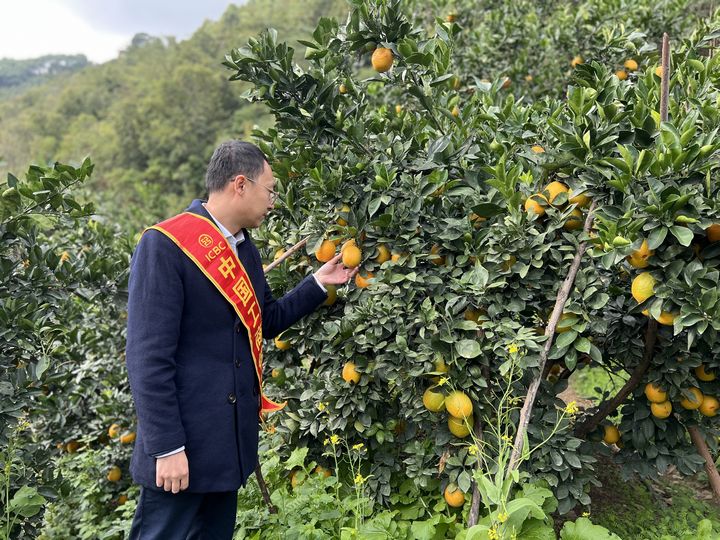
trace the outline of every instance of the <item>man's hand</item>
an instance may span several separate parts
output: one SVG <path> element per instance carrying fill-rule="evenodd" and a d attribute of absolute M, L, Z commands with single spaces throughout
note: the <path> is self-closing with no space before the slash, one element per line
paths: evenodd
<path fill-rule="evenodd" d="M 358 272 L 359 268 L 349 269 L 342 264 L 341 258 L 342 254 L 338 254 L 318 269 L 315 276 L 323 286 L 330 285 L 337 285 L 346 283 Z"/>
<path fill-rule="evenodd" d="M 166 457 L 156 459 L 156 483 L 157 487 L 162 488 L 166 491 L 172 491 L 172 493 L 177 493 L 188 488 L 189 484 L 189 470 L 187 457 L 185 451 L 182 451 Z"/>

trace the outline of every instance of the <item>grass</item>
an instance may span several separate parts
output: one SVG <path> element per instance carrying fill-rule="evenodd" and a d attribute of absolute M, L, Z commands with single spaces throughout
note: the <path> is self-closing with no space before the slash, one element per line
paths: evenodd
<path fill-rule="evenodd" d="M 702 499 L 698 496 L 707 492 L 707 482 L 703 475 L 687 478 L 664 477 L 659 482 L 651 484 L 638 481 L 625 482 L 621 479 L 618 467 L 608 462 L 597 468 L 604 487 L 592 489 L 591 495 L 593 503 L 590 517 L 594 523 L 604 526 L 625 540 L 663 540 L 693 538 L 720 539 L 720 514 L 711 501 Z M 697 536 L 698 526 L 703 519 L 709 519 L 712 525 L 712 531 L 709 536 Z"/>

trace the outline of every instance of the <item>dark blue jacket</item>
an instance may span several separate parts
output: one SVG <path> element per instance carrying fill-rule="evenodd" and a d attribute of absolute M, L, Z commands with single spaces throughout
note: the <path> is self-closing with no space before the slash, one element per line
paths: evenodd
<path fill-rule="evenodd" d="M 136 483 L 155 490 L 155 456 L 184 446 L 189 464 L 189 492 L 208 492 L 236 490 L 243 485 L 257 465 L 258 430 L 258 388 L 246 331 L 232 307 L 196 265 L 165 234 L 149 229 L 142 237 L 132 257 L 129 290 L 126 358 L 129 378 L 138 418 L 137 437 L 131 462 L 131 473 Z M 238 254 L 251 280 L 261 306 L 264 338 L 272 338 L 318 307 L 327 297 L 311 275 L 282 298 L 275 300 L 264 277 L 260 255 L 245 230 L 245 241 L 238 245 Z M 199 200 L 195 200 L 187 210 L 211 218 Z"/>

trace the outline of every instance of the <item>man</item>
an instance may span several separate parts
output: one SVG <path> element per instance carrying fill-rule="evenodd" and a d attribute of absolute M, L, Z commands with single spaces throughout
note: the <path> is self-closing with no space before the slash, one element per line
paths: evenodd
<path fill-rule="evenodd" d="M 280 408 L 262 395 L 262 338 L 272 338 L 321 305 L 326 298 L 325 285 L 346 283 L 357 271 L 345 268 L 336 256 L 280 299 L 274 299 L 265 278 L 259 253 L 246 230 L 258 227 L 273 208 L 276 196 L 273 174 L 265 156 L 254 144 L 229 140 L 216 149 L 206 170 L 207 202 L 195 200 L 185 212 L 146 230 L 132 257 L 128 300 L 127 368 L 138 417 L 137 439 L 131 462 L 132 477 L 142 488 L 130 535 L 130 539 L 232 539 L 235 520 L 237 492 L 257 466 L 259 414 Z"/>

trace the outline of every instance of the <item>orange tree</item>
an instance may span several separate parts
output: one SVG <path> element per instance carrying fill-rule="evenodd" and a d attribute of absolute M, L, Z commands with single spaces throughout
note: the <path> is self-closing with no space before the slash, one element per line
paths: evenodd
<path fill-rule="evenodd" d="M 0 316 L 3 322 L 0 343 L 0 451 L 3 464 L 3 531 L 16 538 L 33 531 L 46 497 L 52 499 L 63 492 L 63 478 L 56 473 L 52 459 L 59 452 L 75 453 L 90 442 L 91 417 L 102 412 L 101 401 L 110 402 L 112 397 L 106 393 L 121 383 L 122 326 L 117 315 L 119 306 L 122 310 L 123 275 L 127 268 L 127 248 L 123 249 L 119 233 L 87 218 L 94 212 L 92 204 L 80 204 L 77 194 L 94 167 L 87 159 L 77 168 L 59 164 L 49 167 L 31 166 L 24 180 L 9 174 L 0 199 L 0 237 L 2 241 L 0 296 Z M 107 390 L 99 359 L 111 356 L 116 367 L 116 384 Z M 113 312 L 118 324 L 113 328 Z"/>
<path fill-rule="evenodd" d="M 335 303 L 282 336 L 291 348 L 267 355 L 278 395 L 289 399 L 288 410 L 277 415 L 278 428 L 291 443 L 312 446 L 319 457 L 324 441 L 332 432 L 369 446 L 369 486 L 380 501 L 397 502 L 405 480 L 432 491 L 453 482 L 468 493 L 476 466 L 497 470 L 497 447 L 481 439 L 508 384 L 515 405 L 506 419 L 505 437 L 514 436 L 522 401 L 533 378 L 543 378 L 527 435 L 531 448 L 543 443 L 522 469 L 553 487 L 561 512 L 586 503 L 596 455 L 617 441 L 609 424 L 603 445 L 595 427 L 610 420 L 591 406 L 576 420 L 561 416 L 559 396 L 572 372 L 592 366 L 635 375 L 611 413 L 622 403 L 618 460 L 646 476 L 674 464 L 686 475 L 703 467 L 686 429 L 696 425 L 712 449 L 718 423 L 711 415 L 680 407 L 665 419 L 653 416 L 643 391 L 646 382 L 657 381 L 672 402 L 692 398 L 694 386 L 711 399 L 719 393 L 716 380 L 698 381 L 694 367 L 717 368 L 717 246 L 704 233 L 717 217 L 715 175 L 717 171 L 717 61 L 701 54 L 715 36 L 697 34 L 673 54 L 669 121 L 659 121 L 658 50 L 637 34 L 608 36 L 618 50 L 633 50 L 642 69 L 621 81 L 615 66 L 592 60 L 576 67 L 564 99 L 519 103 L 496 82 L 468 81 L 462 94 L 454 88 L 457 24 L 439 22 L 430 34 L 418 29 L 393 1 L 356 1 L 344 25 L 324 18 L 306 45 L 309 68 L 301 69 L 293 61 L 293 50 L 268 31 L 228 55 L 226 65 L 235 71 L 233 78 L 255 84 L 247 97 L 265 103 L 275 115 L 276 127 L 256 134 L 278 177 L 283 205 L 261 233 L 268 255 L 308 235 L 307 257 L 287 262 L 269 275 L 272 286 L 282 289 L 313 264 L 312 255 L 324 240 L 354 241 L 363 253 L 361 274 L 372 279 L 340 290 Z M 546 363 L 540 353 L 547 338 L 542 335 L 570 262 L 584 241 L 593 246 L 584 257 Z M 430 386 L 441 393 L 452 387 L 470 398 L 474 424 L 429 408 L 441 408 L 422 397 Z M 625 260 L 647 262 L 657 285 L 640 304 L 633 298 L 631 282 L 639 272 Z M 591 201 L 596 221 L 589 235 L 581 231 Z M 467 444 L 467 427 L 474 427 L 476 444 Z"/>

